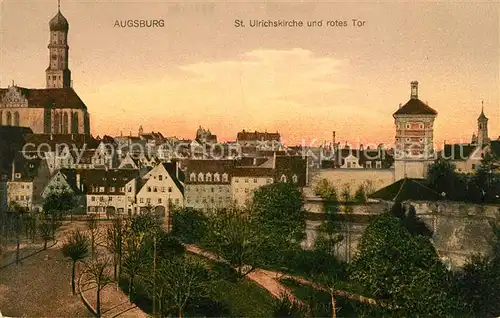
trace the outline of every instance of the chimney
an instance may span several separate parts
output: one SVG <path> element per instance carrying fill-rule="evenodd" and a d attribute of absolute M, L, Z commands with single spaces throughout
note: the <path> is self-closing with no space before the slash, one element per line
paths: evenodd
<path fill-rule="evenodd" d="M 336 137 L 336 133 L 334 130 L 332 133 L 332 145 L 335 145 Z"/>
<path fill-rule="evenodd" d="M 11 180 L 14 181 L 15 179 L 15 157 L 12 162 L 12 167 Z"/>
<path fill-rule="evenodd" d="M 418 99 L 418 81 L 412 81 L 411 84 L 411 99 Z"/>
<path fill-rule="evenodd" d="M 403 108 L 402 107 L 402 103 L 399 103 L 399 109 Z"/>
<path fill-rule="evenodd" d="M 82 190 L 81 188 L 80 175 L 78 172 L 76 175 L 76 185 L 77 189 Z"/>
<path fill-rule="evenodd" d="M 364 148 L 363 144 L 360 144 L 360 150 L 363 151 L 364 149 Z"/>

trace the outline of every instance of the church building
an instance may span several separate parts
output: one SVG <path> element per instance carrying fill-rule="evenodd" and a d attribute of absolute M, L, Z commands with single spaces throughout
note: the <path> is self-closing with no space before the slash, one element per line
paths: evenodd
<path fill-rule="evenodd" d="M 49 65 L 45 72 L 46 88 L 26 88 L 15 85 L 13 81 L 9 88 L 0 88 L 0 126 L 13 126 L 30 127 L 35 134 L 90 134 L 90 120 L 86 105 L 72 88 L 71 73 L 69 69 L 69 55 L 68 36 L 69 24 L 58 8 L 58 12 L 49 22 L 50 39 L 48 47 L 49 51 Z"/>

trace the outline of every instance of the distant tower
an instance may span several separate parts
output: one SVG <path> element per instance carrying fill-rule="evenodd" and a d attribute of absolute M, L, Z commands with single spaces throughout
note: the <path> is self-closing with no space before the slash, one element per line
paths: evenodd
<path fill-rule="evenodd" d="M 395 181 L 406 177 L 411 178 L 425 178 L 427 173 L 428 167 L 433 161 L 434 157 L 433 136 L 433 127 L 437 112 L 418 98 L 418 81 L 412 81 L 410 99 L 405 105 L 399 107 L 397 111 L 393 114 L 396 128 L 395 145 Z"/>
<path fill-rule="evenodd" d="M 64 16 L 60 13 L 60 0 L 58 0 L 58 13 L 49 21 L 50 37 L 50 41 L 48 46 L 49 50 L 49 65 L 46 71 L 46 88 L 66 88 L 71 87 L 71 73 L 68 66 L 69 53 L 68 55 L 69 47 L 67 41 L 69 26 L 68 22 Z"/>
<path fill-rule="evenodd" d="M 138 136 L 142 136 L 143 134 L 143 128 L 141 124 L 138 131 Z"/>
<path fill-rule="evenodd" d="M 481 113 L 477 120 L 478 124 L 478 129 L 477 142 L 478 146 L 482 147 L 482 146 L 486 145 L 489 141 L 488 132 L 488 119 L 484 114 L 484 104 L 482 101 L 482 108 Z"/>

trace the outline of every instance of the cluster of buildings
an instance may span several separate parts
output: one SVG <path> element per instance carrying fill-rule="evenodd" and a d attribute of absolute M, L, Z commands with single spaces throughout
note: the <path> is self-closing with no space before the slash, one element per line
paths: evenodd
<path fill-rule="evenodd" d="M 145 208 L 155 209 L 160 215 L 167 216 L 173 205 L 207 209 L 247 204 L 256 188 L 276 182 L 289 182 L 302 189 L 305 197 L 314 197 L 314 185 L 318 180 L 327 179 L 338 188 L 347 187 L 353 191 L 362 186 L 370 193 L 405 178 L 425 178 L 429 166 L 439 156 L 451 159 L 461 172 L 472 172 L 486 152 L 491 151 L 500 155 L 500 140 L 491 140 L 488 135 L 488 120 L 482 111 L 478 119 L 478 131 L 469 144 L 445 145 L 441 152 L 434 151 L 433 126 L 438 113 L 418 98 L 418 82 L 411 82 L 410 99 L 393 114 L 395 125 L 395 147 L 387 148 L 382 144 L 372 148 L 361 145 L 356 149 L 336 142 L 335 131 L 331 141 L 318 147 L 289 146 L 282 144 L 279 132 L 242 131 L 237 133 L 235 141 L 221 143 L 210 130 L 199 127 L 193 139 L 182 139 L 164 136 L 161 132 L 145 132 L 141 125 L 136 135 L 93 137 L 90 132 L 90 116 L 85 104 L 72 87 L 71 74 L 68 65 L 68 22 L 59 10 L 49 23 L 49 65 L 45 72 L 46 88 L 40 89 L 23 88 L 14 84 L 0 91 L 0 211 L 12 203 L 32 209 L 41 208 L 44 200 L 51 192 L 70 191 L 78 198 L 78 209 L 85 213 L 114 214 L 133 214 Z"/>

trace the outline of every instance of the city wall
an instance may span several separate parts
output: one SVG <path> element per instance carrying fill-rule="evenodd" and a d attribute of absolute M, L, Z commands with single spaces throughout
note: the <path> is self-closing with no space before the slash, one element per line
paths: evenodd
<path fill-rule="evenodd" d="M 406 206 L 413 205 L 417 214 L 433 232 L 432 240 L 440 257 L 451 268 L 461 267 L 473 253 L 485 254 L 491 252 L 491 244 L 493 235 L 489 221 L 500 223 L 500 206 L 486 206 L 465 203 L 447 202 L 405 202 Z M 352 218 L 348 221 L 342 223 L 342 233 L 345 239 L 337 246 L 337 255 L 341 260 L 350 261 L 354 256 L 363 233 L 372 219 L 389 207 L 391 203 L 378 203 L 353 206 Z M 320 212 L 308 213 L 307 230 L 307 237 L 304 243 L 304 248 L 311 248 L 318 233 L 316 229 L 321 223 L 325 216 Z M 315 208 L 319 204 L 315 202 Z"/>

